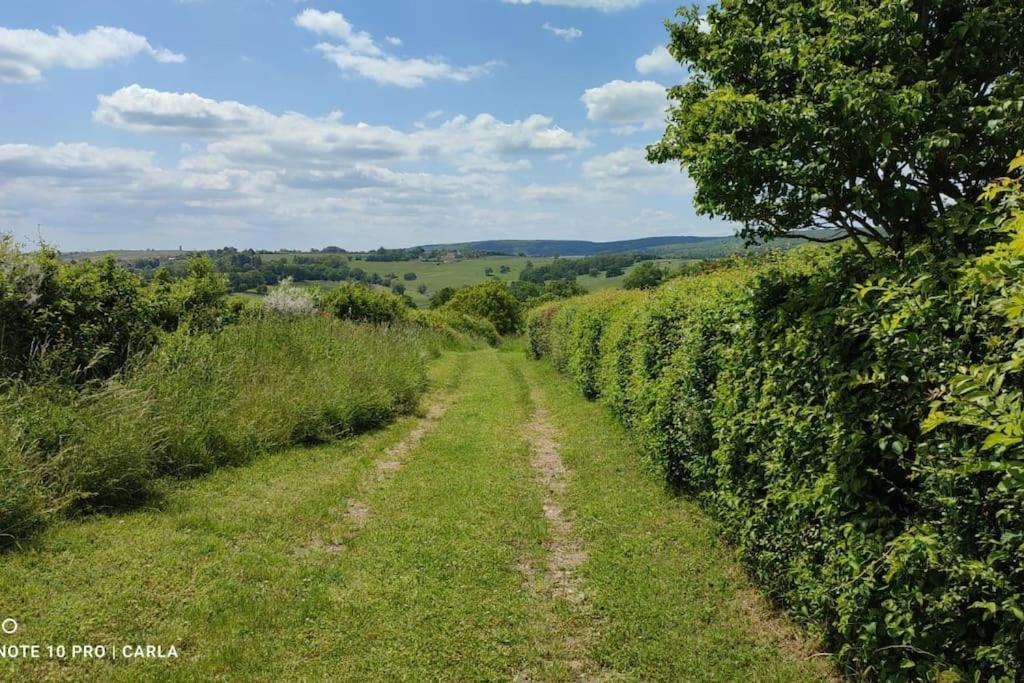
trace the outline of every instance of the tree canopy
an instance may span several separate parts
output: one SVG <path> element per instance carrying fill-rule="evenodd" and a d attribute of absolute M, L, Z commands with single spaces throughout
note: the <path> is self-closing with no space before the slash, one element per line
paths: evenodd
<path fill-rule="evenodd" d="M 698 211 L 743 223 L 741 234 L 750 241 L 795 235 L 826 242 L 852 237 L 862 248 L 867 241 L 882 243 L 898 253 L 917 242 L 941 236 L 941 218 L 952 204 L 976 198 L 990 180 L 998 177 L 1024 141 L 1024 4 L 1020 0 L 722 0 L 701 16 L 697 8 L 679 10 L 677 22 L 668 22 L 671 54 L 691 70 L 687 82 L 669 89 L 670 108 L 663 140 L 647 149 L 651 162 L 680 161 L 697 185 L 695 200 Z"/>

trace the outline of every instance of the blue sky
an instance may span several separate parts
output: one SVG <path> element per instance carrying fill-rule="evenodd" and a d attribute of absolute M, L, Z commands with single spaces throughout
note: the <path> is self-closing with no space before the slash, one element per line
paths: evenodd
<path fill-rule="evenodd" d="M 691 181 L 677 168 L 649 166 L 642 148 L 660 137 L 666 87 L 686 76 L 664 51 L 664 19 L 673 15 L 677 3 L 658 0 L 320 0 L 162 0 L 5 2 L 0 9 L 0 226 L 26 242 L 42 238 L 66 250 L 114 248 L 311 247 L 333 244 L 352 249 L 489 238 L 570 238 L 602 240 L 669 234 L 729 234 L 730 225 L 695 215 Z"/>

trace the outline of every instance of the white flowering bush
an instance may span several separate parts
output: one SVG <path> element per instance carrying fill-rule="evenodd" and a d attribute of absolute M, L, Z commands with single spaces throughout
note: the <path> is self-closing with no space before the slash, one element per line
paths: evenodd
<path fill-rule="evenodd" d="M 289 316 L 310 316 L 316 314 L 316 306 L 313 298 L 307 291 L 295 286 L 292 278 L 286 278 L 270 293 L 266 296 L 263 302 L 267 310 L 280 315 Z"/>

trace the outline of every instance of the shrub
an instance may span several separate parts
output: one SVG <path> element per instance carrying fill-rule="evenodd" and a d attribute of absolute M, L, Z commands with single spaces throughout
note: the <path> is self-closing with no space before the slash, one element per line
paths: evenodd
<path fill-rule="evenodd" d="M 321 294 L 319 304 L 322 309 L 343 320 L 377 323 L 390 323 L 406 320 L 409 315 L 409 306 L 405 300 L 390 293 L 351 283 L 342 283 L 339 287 Z"/>
<path fill-rule="evenodd" d="M 445 306 L 450 310 L 476 316 L 489 320 L 501 335 L 517 333 L 521 325 L 521 313 L 520 304 L 510 292 L 506 284 L 499 280 L 490 280 L 483 283 L 457 290 Z"/>
<path fill-rule="evenodd" d="M 627 274 L 623 281 L 623 288 L 628 289 L 652 289 L 656 287 L 661 283 L 665 276 L 665 272 L 650 261 L 644 261 L 634 267 L 634 269 Z"/>
<path fill-rule="evenodd" d="M 295 286 L 291 278 L 286 278 L 280 282 L 270 294 L 261 301 L 267 310 L 278 315 L 291 316 L 308 316 L 316 314 L 316 306 L 312 295 L 307 291 Z"/>
<path fill-rule="evenodd" d="M 432 309 L 436 309 L 442 307 L 451 299 L 455 292 L 455 288 L 449 286 L 445 286 L 433 293 L 429 300 L 429 307 Z"/>
<path fill-rule="evenodd" d="M 417 274 L 414 272 L 407 272 L 403 274 L 403 279 L 407 281 L 415 281 L 417 278 Z"/>
<path fill-rule="evenodd" d="M 156 341 L 154 302 L 138 278 L 109 259 L 62 265 L 57 261 L 55 253 L 44 247 L 34 254 L 23 255 L 9 237 L 0 236 L 0 365 L 2 376 L 50 377 L 57 376 L 76 381 L 105 377 L 119 369 L 134 352 L 147 349 Z"/>

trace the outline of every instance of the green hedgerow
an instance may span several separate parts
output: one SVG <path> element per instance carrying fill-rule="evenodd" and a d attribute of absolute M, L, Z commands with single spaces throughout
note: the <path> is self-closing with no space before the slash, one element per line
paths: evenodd
<path fill-rule="evenodd" d="M 651 293 L 592 295 L 533 310 L 527 324 L 531 354 L 548 357 L 586 392 L 606 402 L 637 437 L 647 458 L 674 484 L 696 495 L 719 519 L 753 575 L 798 618 L 815 626 L 844 665 L 870 679 L 920 680 L 951 676 L 971 680 L 1017 680 L 1024 674 L 1024 286 L 1024 200 L 1018 179 L 998 183 L 985 197 L 991 217 L 983 224 L 966 223 L 959 228 L 979 241 L 1004 239 L 981 257 L 969 258 L 928 247 L 911 248 L 901 260 L 877 256 L 869 261 L 851 250 L 806 249 L 673 280 Z M 974 214 L 951 212 L 950 221 Z"/>

